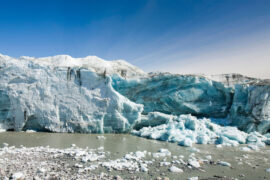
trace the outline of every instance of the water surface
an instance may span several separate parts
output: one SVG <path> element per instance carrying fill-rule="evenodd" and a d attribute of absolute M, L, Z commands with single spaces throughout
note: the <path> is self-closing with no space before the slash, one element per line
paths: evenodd
<path fill-rule="evenodd" d="M 0 134 L 0 144 L 7 143 L 11 146 L 19 147 L 21 145 L 28 147 L 43 146 L 48 146 L 56 148 L 66 148 L 71 146 L 71 144 L 75 144 L 79 147 L 84 148 L 88 147 L 94 149 L 103 146 L 105 151 L 110 151 L 112 155 L 112 158 L 120 158 L 129 152 L 142 151 L 156 152 L 161 148 L 165 148 L 172 152 L 172 155 L 184 155 L 186 161 L 192 152 L 190 148 L 179 146 L 177 144 L 173 143 L 159 141 L 146 139 L 126 134 L 106 134 L 102 135 L 98 134 L 79 134 L 57 133 L 36 133 L 14 132 L 5 132 Z M 203 165 L 202 168 L 205 172 L 197 170 L 185 170 L 185 172 L 181 174 L 181 179 L 185 179 L 194 176 L 199 176 L 200 178 L 213 177 L 214 175 L 232 177 L 240 179 L 248 179 L 252 180 L 263 179 L 270 179 L 270 173 L 266 173 L 266 169 L 270 167 L 270 146 L 261 149 L 258 153 L 254 151 L 250 152 L 239 151 L 240 147 L 228 147 L 218 148 L 214 145 L 194 145 L 201 151 L 195 153 L 197 158 L 205 158 L 206 155 L 210 155 L 213 157 L 213 161 L 217 162 L 219 160 L 225 161 L 231 163 L 232 168 L 218 165 Z M 147 173 L 138 173 L 138 175 L 145 179 L 150 179 L 158 176 L 162 177 L 166 176 L 172 179 L 179 179 L 179 175 L 169 172 L 167 167 L 162 167 L 157 171 L 156 169 L 152 169 Z M 123 177 L 129 177 L 130 175 L 126 172 L 110 172 L 113 174 L 119 174 Z M 166 159 L 166 161 L 173 161 L 172 157 Z M 97 171 L 105 171 L 104 169 L 100 169 Z M 243 173 L 245 177 L 241 177 Z M 101 135 L 105 138 L 100 138 Z"/>

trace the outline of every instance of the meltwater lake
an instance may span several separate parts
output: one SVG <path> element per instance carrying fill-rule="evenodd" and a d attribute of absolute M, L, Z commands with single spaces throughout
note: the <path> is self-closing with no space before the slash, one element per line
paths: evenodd
<path fill-rule="evenodd" d="M 191 177 L 198 177 L 198 179 L 270 179 L 270 172 L 268 172 L 270 167 L 270 147 L 266 146 L 258 151 L 252 150 L 246 152 L 245 145 L 241 145 L 237 147 L 233 147 L 210 145 L 195 145 L 192 147 L 183 147 L 173 143 L 147 139 L 127 134 L 90 134 L 46 133 L 6 132 L 0 133 L 1 154 L 0 167 L 1 171 L 9 172 L 8 169 L 2 169 L 8 167 L 7 162 L 16 166 L 16 161 L 21 161 L 18 169 L 23 172 L 23 164 L 30 166 L 31 158 L 31 152 L 35 157 L 35 161 L 40 158 L 38 152 L 44 151 L 47 157 L 44 161 L 48 162 L 56 160 L 64 164 L 68 164 L 65 168 L 75 174 L 89 174 L 96 175 L 97 179 L 102 179 L 101 175 L 109 179 L 118 176 L 124 179 L 154 179 L 159 178 L 180 179 L 187 179 Z M 49 172 L 54 172 L 54 166 L 58 165 L 49 163 L 44 166 L 46 170 L 39 170 L 43 173 L 41 177 L 49 176 Z M 103 155 L 105 156 L 93 160 L 83 161 L 85 152 L 90 152 L 91 158 L 94 153 Z M 143 168 L 142 163 L 147 164 L 147 171 L 136 171 L 136 163 L 138 163 L 138 168 Z M 184 171 L 182 173 L 173 172 L 172 166 L 180 168 Z M 200 166 L 191 165 L 190 159 L 196 159 Z M 35 172 L 24 172 L 30 176 L 34 176 Z M 55 155 L 50 159 L 51 153 Z M 91 166 L 90 170 L 84 170 Z M 110 176 L 104 176 L 104 174 L 110 174 Z M 74 176 L 72 179 L 78 179 Z M 8 160 L 4 161 L 7 156 Z M 65 172 L 62 173 L 64 178 Z M 83 179 L 83 175 L 79 177 Z M 22 155 L 27 153 L 27 156 Z M 122 160 L 125 156 L 125 161 Z"/>

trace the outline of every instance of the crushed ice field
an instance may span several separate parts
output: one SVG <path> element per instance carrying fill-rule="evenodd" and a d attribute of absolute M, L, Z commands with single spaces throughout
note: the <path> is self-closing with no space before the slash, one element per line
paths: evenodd
<path fill-rule="evenodd" d="M 210 121 L 212 119 L 204 118 L 199 119 L 194 116 L 190 115 L 181 115 L 173 120 L 175 121 L 170 120 L 171 116 L 167 116 L 168 118 L 167 122 L 168 123 L 153 127 L 144 127 L 137 131 L 133 129 L 132 134 L 142 137 L 164 141 L 175 142 L 182 146 L 191 147 L 194 143 L 199 144 L 217 144 L 220 146 L 224 145 L 227 146 L 237 146 L 240 144 L 248 144 L 247 151 L 251 149 L 255 150 L 259 150 L 260 147 L 264 147 L 266 144 L 270 146 L 270 133 L 262 135 L 257 132 L 246 133 L 237 129 L 236 127 L 228 126 L 221 126 Z"/>

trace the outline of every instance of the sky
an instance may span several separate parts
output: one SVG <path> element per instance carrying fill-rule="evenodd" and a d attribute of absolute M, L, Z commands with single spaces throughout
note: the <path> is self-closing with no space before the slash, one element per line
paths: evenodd
<path fill-rule="evenodd" d="M 239 73 L 250 76 L 265 78 L 270 78 L 270 0 L 161 0 L 48 0 L 44 1 L 28 0 L 0 0 L 0 53 L 14 57 L 26 56 L 41 57 L 63 54 L 67 54 L 73 57 L 82 57 L 94 55 L 107 60 L 123 59 L 147 72 L 154 71 L 163 71 L 182 74 L 191 74 L 195 73 L 206 74 Z"/>

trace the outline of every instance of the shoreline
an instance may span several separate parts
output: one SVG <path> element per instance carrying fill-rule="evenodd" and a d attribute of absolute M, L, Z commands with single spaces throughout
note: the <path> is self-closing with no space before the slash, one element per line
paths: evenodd
<path fill-rule="evenodd" d="M 10 133 L 4 134 L 0 133 L 0 144 L 4 142 L 3 135 L 9 137 L 10 142 L 16 142 L 12 140 L 22 136 L 26 142 L 23 142 L 17 139 L 17 145 L 13 147 L 14 143 L 7 144 L 3 144 L 0 150 L 0 161 L 1 177 L 9 178 L 21 172 L 25 179 L 62 179 L 93 179 L 167 179 L 176 179 L 180 176 L 186 179 L 193 177 L 197 177 L 200 179 L 221 179 L 226 177 L 228 179 L 251 179 L 255 177 L 258 179 L 270 178 L 270 173 L 266 171 L 270 166 L 270 162 L 268 158 L 270 154 L 270 149 L 268 146 L 258 151 L 253 150 L 245 151 L 246 144 L 239 147 L 220 147 L 212 145 L 197 145 L 193 147 L 182 147 L 172 143 L 146 139 L 128 135 L 107 135 L 103 136 L 95 135 L 32 133 Z M 45 145 L 42 139 L 50 136 L 57 142 L 63 142 L 65 147 L 41 146 L 35 142 L 41 141 Z M 18 145 L 32 141 L 33 145 L 21 146 Z M 113 143 L 117 144 L 122 143 L 122 148 L 117 148 Z M 83 144 L 87 144 L 83 141 L 87 139 L 89 147 L 81 146 Z M 77 141 L 76 145 L 70 144 Z M 62 138 L 58 139 L 58 135 Z"/>

